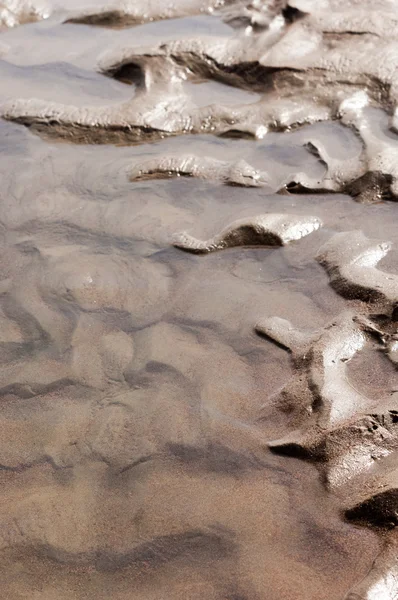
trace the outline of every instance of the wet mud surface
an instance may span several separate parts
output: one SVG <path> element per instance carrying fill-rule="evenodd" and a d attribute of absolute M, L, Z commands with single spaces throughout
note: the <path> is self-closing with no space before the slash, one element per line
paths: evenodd
<path fill-rule="evenodd" d="M 365 1 L 181 0 L 177 2 L 103 0 L 0 0 L 0 576 L 6 600 L 363 600 L 398 599 L 398 295 L 397 247 L 398 151 L 398 5 L 395 0 Z"/>

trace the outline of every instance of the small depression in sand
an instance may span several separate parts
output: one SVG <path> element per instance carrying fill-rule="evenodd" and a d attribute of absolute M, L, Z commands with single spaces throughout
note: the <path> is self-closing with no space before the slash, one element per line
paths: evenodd
<path fill-rule="evenodd" d="M 237 88 L 233 88 L 222 83 L 214 81 L 188 81 L 184 84 L 183 89 L 196 105 L 200 107 L 208 106 L 209 102 L 222 105 L 250 104 L 255 102 L 262 97 L 258 94 Z"/>

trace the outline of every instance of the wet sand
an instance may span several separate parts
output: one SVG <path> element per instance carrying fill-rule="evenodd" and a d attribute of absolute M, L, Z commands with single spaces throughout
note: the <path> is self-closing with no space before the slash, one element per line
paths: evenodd
<path fill-rule="evenodd" d="M 398 595 L 398 475 L 398 382 L 397 157 L 398 12 L 395 2 L 265 2 L 180 0 L 167 6 L 158 2 L 0 1 L 0 575 L 6 600 L 344 600 L 394 600 Z"/>

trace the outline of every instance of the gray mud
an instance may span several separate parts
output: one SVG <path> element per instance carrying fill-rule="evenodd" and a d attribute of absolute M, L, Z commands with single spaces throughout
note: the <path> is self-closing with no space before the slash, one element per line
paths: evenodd
<path fill-rule="evenodd" d="M 394 600 L 398 597 L 398 313 L 397 225 L 398 173 L 398 7 L 396 1 L 238 0 L 120 1 L 0 0 L 0 575 L 3 598 L 13 600 Z"/>

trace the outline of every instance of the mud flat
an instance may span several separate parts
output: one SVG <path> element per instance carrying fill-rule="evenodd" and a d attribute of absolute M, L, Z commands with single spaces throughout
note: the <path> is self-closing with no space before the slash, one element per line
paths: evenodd
<path fill-rule="evenodd" d="M 347 600 L 396 600 L 398 593 L 398 256 L 397 210 L 398 188 L 398 14 L 393 1 L 289 0 L 180 0 L 176 2 L 103 0 L 0 0 L 0 576 L 6 600 Z"/>

